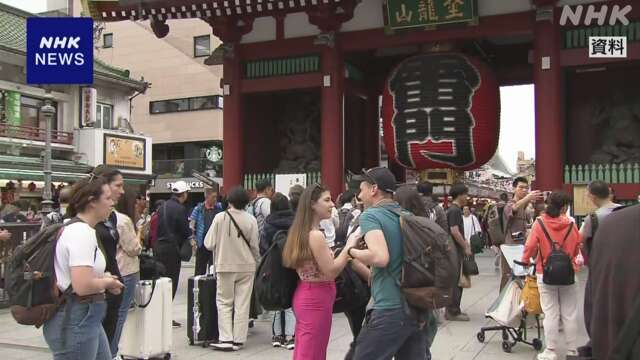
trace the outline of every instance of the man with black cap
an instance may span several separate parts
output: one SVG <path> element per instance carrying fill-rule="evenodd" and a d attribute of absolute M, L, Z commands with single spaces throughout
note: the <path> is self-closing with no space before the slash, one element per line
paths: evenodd
<path fill-rule="evenodd" d="M 154 249 L 154 255 L 166 268 L 166 275 L 172 279 L 172 295 L 174 299 L 178 287 L 178 283 L 181 266 L 181 261 L 179 250 L 185 241 L 191 241 L 193 237 L 188 220 L 188 215 L 184 204 L 187 200 L 190 188 L 185 181 L 177 181 L 171 185 L 172 196 L 158 211 L 158 217 L 159 221 L 157 233 L 157 243 Z M 173 321 L 173 327 L 181 327 L 180 323 Z"/>
<path fill-rule="evenodd" d="M 417 320 L 405 311 L 405 301 L 398 285 L 400 278 L 403 259 L 402 236 L 399 217 L 389 209 L 401 210 L 399 204 L 393 200 L 393 193 L 396 188 L 396 180 L 388 168 L 379 167 L 364 171 L 364 179 L 360 185 L 359 197 L 366 208 L 359 218 L 360 232 L 367 246 L 365 249 L 350 248 L 349 256 L 372 268 L 371 283 L 372 302 L 369 307 L 364 326 L 356 340 L 354 360 L 389 359 L 393 357 L 398 360 L 409 359 L 425 359 L 426 335 L 420 328 Z"/>

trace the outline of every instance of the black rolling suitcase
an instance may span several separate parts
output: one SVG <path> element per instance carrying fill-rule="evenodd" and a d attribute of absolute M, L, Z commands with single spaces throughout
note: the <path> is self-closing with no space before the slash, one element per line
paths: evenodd
<path fill-rule="evenodd" d="M 218 318 L 216 302 L 216 280 L 213 275 L 200 275 L 188 278 L 188 301 L 187 332 L 190 346 L 200 342 L 204 348 L 212 343 L 217 342 L 219 336 L 218 327 Z"/>

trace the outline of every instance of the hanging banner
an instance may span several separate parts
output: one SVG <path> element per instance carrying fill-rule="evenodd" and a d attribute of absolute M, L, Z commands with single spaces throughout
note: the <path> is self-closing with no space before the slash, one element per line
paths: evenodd
<path fill-rule="evenodd" d="M 8 91 L 5 93 L 6 99 L 6 121 L 8 125 L 21 126 L 21 93 L 13 91 Z"/>
<path fill-rule="evenodd" d="M 387 80 L 384 91 L 382 109 L 385 145 L 390 157 L 405 168 L 421 170 L 449 168 L 463 170 L 469 170 L 477 168 L 489 161 L 496 151 L 499 137 L 499 90 L 497 80 L 493 71 L 481 61 L 465 55 L 456 53 L 434 53 L 414 56 L 406 59 L 394 68 Z"/>
<path fill-rule="evenodd" d="M 145 152 L 146 146 L 146 139 L 140 138 L 135 138 L 118 135 L 108 134 L 104 134 L 104 164 L 110 166 L 122 169 L 139 170 L 144 171 L 146 166 L 146 156 Z"/>
<path fill-rule="evenodd" d="M 82 117 L 81 122 L 83 126 L 95 123 L 96 119 L 97 101 L 97 89 L 90 87 L 83 87 L 82 90 Z"/>
<path fill-rule="evenodd" d="M 476 0 L 387 0 L 387 25 L 392 29 L 402 29 L 407 28 L 433 26 L 454 23 L 463 23 L 472 22 L 477 19 Z"/>

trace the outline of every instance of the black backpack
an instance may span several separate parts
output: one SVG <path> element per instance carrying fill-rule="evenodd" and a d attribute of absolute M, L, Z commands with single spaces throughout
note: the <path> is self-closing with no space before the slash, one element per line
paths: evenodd
<path fill-rule="evenodd" d="M 258 267 L 254 285 L 254 291 L 258 301 L 264 309 L 271 311 L 283 310 L 291 308 L 293 296 L 297 286 L 298 278 L 296 271 L 283 266 L 282 253 L 287 237 L 287 231 L 281 230 L 274 234 L 272 244 L 263 257 Z"/>
<path fill-rule="evenodd" d="M 569 226 L 568 230 L 561 245 L 552 240 L 542 220 L 538 218 L 538 221 L 552 249 L 550 254 L 545 261 L 544 256 L 542 259 L 544 267 L 543 268 L 543 283 L 549 285 L 571 285 L 575 283 L 575 274 L 572 260 L 569 255 L 562 250 L 562 246 L 572 231 L 574 226 L 573 223 Z"/>
<path fill-rule="evenodd" d="M 335 234 L 335 242 L 336 246 L 342 247 L 346 243 L 348 232 L 349 227 L 354 217 L 353 213 L 353 209 L 349 209 L 341 208 L 338 213 L 339 224 Z"/>
<path fill-rule="evenodd" d="M 59 306 L 63 303 L 65 296 L 71 293 L 71 286 L 61 294 L 57 286 L 54 264 L 57 242 L 65 226 L 82 221 L 76 217 L 65 224 L 53 224 L 41 230 L 15 249 L 8 263 L 5 278 L 6 284 L 5 288 L 10 298 L 11 312 L 13 317 L 19 324 L 40 327 L 55 314 Z"/>
<path fill-rule="evenodd" d="M 459 265 L 452 238 L 434 221 L 425 217 L 416 216 L 410 213 L 405 213 L 389 207 L 383 207 L 399 216 L 402 234 L 403 250 L 404 255 L 400 279 L 397 282 L 409 305 L 420 310 L 431 310 L 441 308 L 449 305 L 452 299 L 453 288 L 458 285 L 459 275 Z"/>
<path fill-rule="evenodd" d="M 368 286 L 348 264 L 335 279 L 336 289 L 336 297 L 333 306 L 333 313 L 342 313 L 351 309 L 366 306 L 370 298 L 370 291 Z M 335 253 L 336 257 L 343 250 L 338 248 Z"/>

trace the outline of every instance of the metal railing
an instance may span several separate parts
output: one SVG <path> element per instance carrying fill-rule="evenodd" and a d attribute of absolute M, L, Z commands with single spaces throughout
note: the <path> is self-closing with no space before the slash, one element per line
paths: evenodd
<path fill-rule="evenodd" d="M 564 183 L 569 184 L 585 184 L 595 180 L 601 180 L 611 184 L 640 183 L 640 164 L 636 163 L 626 163 L 621 164 L 595 164 L 573 165 L 566 165 L 564 168 Z"/>
<path fill-rule="evenodd" d="M 11 239 L 0 243 L 0 308 L 6 308 L 9 304 L 9 300 L 8 295 L 5 290 L 5 278 L 6 268 L 11 257 L 16 247 L 24 242 L 40 230 L 41 222 L 35 223 L 4 223 L 0 224 L 0 228 L 7 230 L 11 233 Z"/>
<path fill-rule="evenodd" d="M 0 123 L 0 137 L 7 137 L 28 140 L 40 141 L 44 142 L 46 137 L 46 129 L 36 127 L 13 125 L 5 123 Z M 51 137 L 52 143 L 71 145 L 73 144 L 73 135 L 72 133 L 59 130 L 52 130 Z"/>
<path fill-rule="evenodd" d="M 222 167 L 219 163 L 213 162 L 207 159 L 199 158 L 192 159 L 157 160 L 152 161 L 152 172 L 160 178 L 191 177 L 194 170 L 203 173 L 209 173 L 213 170 L 215 173 L 213 177 L 222 177 Z"/>

